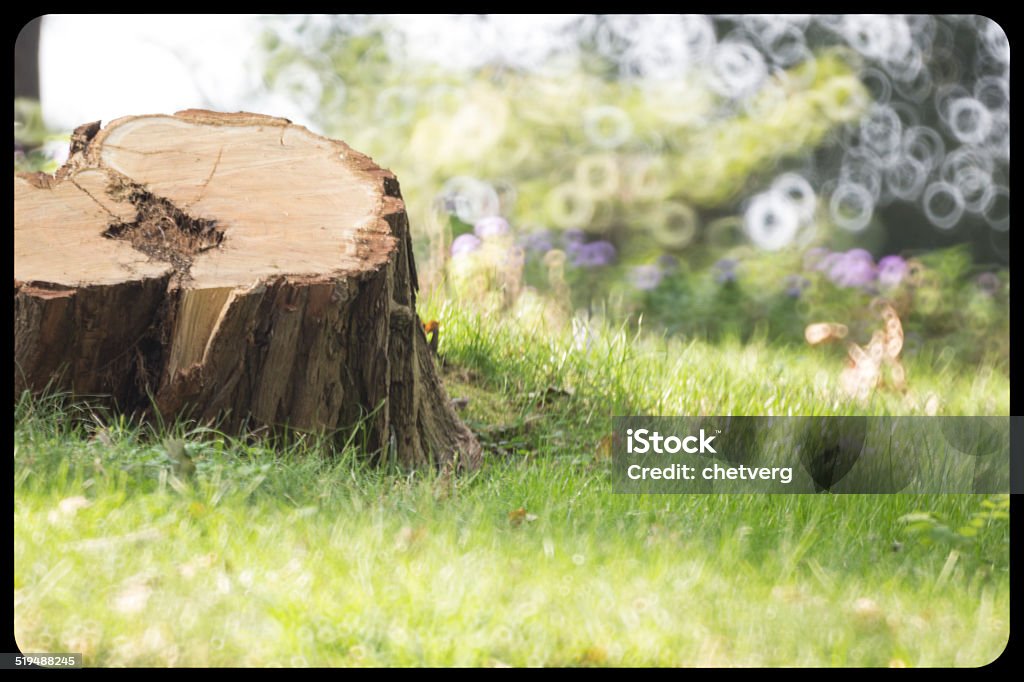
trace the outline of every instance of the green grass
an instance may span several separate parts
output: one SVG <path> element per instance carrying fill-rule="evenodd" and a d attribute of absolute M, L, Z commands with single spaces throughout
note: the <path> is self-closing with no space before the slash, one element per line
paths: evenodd
<path fill-rule="evenodd" d="M 569 333 L 544 335 L 535 321 L 477 318 L 456 307 L 428 306 L 426 312 L 443 321 L 442 345 L 450 394 L 470 398 L 464 415 L 491 453 L 480 473 L 447 481 L 432 473 L 368 467 L 360 453 L 305 436 L 275 449 L 260 439 L 230 439 L 197 425 L 175 424 L 165 434 L 54 399 L 24 400 L 17 407 L 15 437 L 15 631 L 23 651 L 82 651 L 87 665 L 668 665 L 978 666 L 999 656 L 1008 638 L 1008 524 L 1003 513 L 986 516 L 971 538 L 910 532 L 902 516 L 925 511 L 950 529 L 969 524 L 985 508 L 979 495 L 881 496 L 614 495 L 600 444 L 615 414 L 826 414 L 919 412 L 931 393 L 943 414 L 1008 414 L 1008 379 L 999 372 L 957 365 L 925 350 L 908 365 L 911 396 L 881 394 L 868 405 L 850 403 L 834 390 L 842 352 L 779 349 L 763 344 L 670 341 L 595 325 L 589 345 Z M 195 476 L 181 481 L 160 442 L 167 434 L 183 437 L 196 466 Z"/>

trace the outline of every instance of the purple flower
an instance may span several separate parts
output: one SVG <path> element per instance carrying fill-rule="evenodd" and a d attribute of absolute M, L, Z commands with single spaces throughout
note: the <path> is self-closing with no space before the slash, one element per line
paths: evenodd
<path fill-rule="evenodd" d="M 842 287 L 866 287 L 873 283 L 876 277 L 876 269 L 870 253 L 863 249 L 853 249 L 842 254 L 831 263 L 828 272 L 828 277 L 836 284 Z"/>
<path fill-rule="evenodd" d="M 579 245 L 583 244 L 586 236 L 583 230 L 576 228 L 563 230 L 563 241 L 566 246 Z"/>
<path fill-rule="evenodd" d="M 667 273 L 674 272 L 678 269 L 680 264 L 678 258 L 670 254 L 664 254 L 658 258 L 658 265 L 661 269 L 663 273 Z"/>
<path fill-rule="evenodd" d="M 717 283 L 722 284 L 735 281 L 736 277 L 735 268 L 738 262 L 733 259 L 726 258 L 718 261 L 713 266 L 716 272 L 715 279 Z"/>
<path fill-rule="evenodd" d="M 510 230 L 510 226 L 507 220 L 499 215 L 483 217 L 474 224 L 474 232 L 480 239 L 507 234 Z"/>
<path fill-rule="evenodd" d="M 996 294 L 1001 288 L 1002 284 L 998 276 L 992 272 L 983 272 L 976 279 L 977 286 L 985 293 L 991 296 Z"/>
<path fill-rule="evenodd" d="M 814 266 L 814 270 L 828 273 L 837 262 L 843 259 L 844 255 L 843 253 L 835 252 L 827 252 L 818 260 Z"/>
<path fill-rule="evenodd" d="M 901 257 L 897 255 L 888 255 L 879 260 L 877 268 L 879 284 L 884 288 L 889 288 L 897 286 L 902 280 L 908 269 L 906 261 Z"/>
<path fill-rule="evenodd" d="M 661 268 L 657 265 L 641 265 L 632 268 L 629 274 L 631 283 L 638 289 L 645 291 L 649 291 L 655 289 L 660 284 L 663 274 Z"/>
<path fill-rule="evenodd" d="M 824 269 L 822 266 L 823 261 L 829 256 L 833 254 L 823 247 L 816 247 L 808 250 L 804 256 L 804 270 L 820 270 Z"/>
<path fill-rule="evenodd" d="M 451 248 L 451 254 L 454 259 L 476 251 L 481 246 L 481 241 L 476 235 L 467 233 L 459 236 L 454 239 Z"/>
<path fill-rule="evenodd" d="M 548 230 L 539 230 L 523 236 L 519 241 L 525 250 L 536 253 L 545 253 L 554 247 L 552 233 Z"/>
<path fill-rule="evenodd" d="M 793 274 L 786 277 L 785 281 L 786 285 L 785 293 L 789 296 L 795 298 L 799 298 L 804 290 L 810 285 L 810 281 L 806 278 L 802 276 Z"/>
<path fill-rule="evenodd" d="M 610 242 L 603 240 L 599 240 L 574 247 L 570 247 L 569 251 L 573 258 L 573 264 L 580 267 L 598 267 L 610 265 L 614 260 L 616 253 L 616 249 Z"/>
<path fill-rule="evenodd" d="M 450 195 L 442 195 L 435 198 L 434 203 L 436 208 L 450 215 L 454 215 L 456 210 L 455 197 Z"/>

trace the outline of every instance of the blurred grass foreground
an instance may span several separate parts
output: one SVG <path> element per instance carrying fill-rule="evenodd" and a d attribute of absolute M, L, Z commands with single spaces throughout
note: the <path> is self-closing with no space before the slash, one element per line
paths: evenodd
<path fill-rule="evenodd" d="M 978 16 L 806 15 L 472 17 L 271 17 L 264 20 L 263 82 L 318 131 L 343 140 L 396 172 L 409 210 L 421 282 L 420 316 L 439 321 L 446 385 L 489 454 L 482 472 L 461 479 L 370 464 L 356 446 L 310 435 L 227 437 L 208 424 L 147 425 L 57 396 L 21 399 L 15 413 L 15 630 L 23 651 L 83 651 L 87 665 L 619 665 L 978 666 L 995 659 L 1007 645 L 1009 610 L 1008 496 L 613 495 L 608 448 L 613 415 L 1009 414 L 1008 42 L 999 25 Z M 36 104 L 16 101 L 16 168 L 54 170 L 61 138 L 43 130 Z"/>

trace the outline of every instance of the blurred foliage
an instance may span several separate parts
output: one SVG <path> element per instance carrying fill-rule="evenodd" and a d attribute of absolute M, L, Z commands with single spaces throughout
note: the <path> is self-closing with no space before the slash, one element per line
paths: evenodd
<path fill-rule="evenodd" d="M 559 230 L 576 228 L 645 253 L 683 253 L 691 246 L 699 247 L 708 234 L 701 226 L 705 212 L 733 211 L 744 190 L 767 184 L 781 161 L 807 155 L 841 124 L 859 119 L 871 102 L 852 65 L 856 56 L 837 48 L 823 50 L 814 58 L 769 76 L 763 86 L 740 106 L 717 94 L 699 73 L 671 83 L 619 78 L 611 63 L 585 51 L 582 67 L 557 76 L 489 64 L 466 74 L 429 64 L 395 63 L 382 28 L 351 27 L 342 19 L 330 24 L 299 25 L 296 38 L 285 29 L 267 31 L 267 84 L 311 106 L 310 117 L 327 132 L 397 171 L 415 228 L 435 239 L 449 239 L 448 214 L 468 225 L 490 214 L 505 215 L 522 235 L 543 226 Z"/>
<path fill-rule="evenodd" d="M 61 145 L 65 146 L 69 136 L 54 133 L 46 128 L 39 101 L 25 98 L 15 98 L 14 103 L 14 172 L 38 172 L 53 173 L 61 165 L 55 154 Z"/>
<path fill-rule="evenodd" d="M 898 281 L 882 283 L 877 275 L 863 285 L 844 286 L 796 252 L 768 253 L 737 248 L 735 258 L 723 258 L 708 268 L 692 268 L 684 261 L 665 258 L 649 268 L 651 275 L 641 289 L 636 285 L 636 267 L 618 263 L 601 268 L 573 267 L 569 262 L 527 256 L 524 269 L 511 268 L 500 238 L 488 238 L 475 252 L 455 257 L 449 265 L 451 295 L 475 307 L 497 314 L 518 315 L 536 305 L 536 298 L 570 299 L 571 303 L 556 307 L 564 321 L 578 308 L 613 319 L 630 318 L 652 331 L 712 341 L 734 338 L 745 342 L 758 339 L 790 345 L 803 345 L 805 326 L 822 321 L 847 326 L 849 342 L 865 343 L 879 325 L 878 303 L 887 300 L 898 314 L 905 332 L 904 355 L 912 357 L 924 352 L 942 363 L 990 364 L 1005 372 L 1009 366 L 1009 271 L 974 265 L 967 246 L 925 252 L 905 260 L 906 271 Z M 591 300 L 591 292 L 602 282 L 609 293 L 598 303 Z M 833 352 L 845 354 L 845 345 L 839 343 Z"/>
<path fill-rule="evenodd" d="M 49 133 L 44 124 L 39 101 L 25 98 L 14 98 L 14 131 L 15 141 L 24 144 L 40 144 L 48 139 Z"/>
<path fill-rule="evenodd" d="M 1008 355 L 1008 273 L 1003 269 L 974 267 L 969 249 L 912 250 L 889 257 L 913 266 L 881 285 L 883 261 L 871 258 L 862 282 L 807 266 L 807 249 L 864 247 L 883 257 L 887 228 L 875 216 L 856 232 L 858 206 L 834 206 L 813 187 L 826 178 L 828 153 L 854 156 L 850 131 L 884 136 L 888 118 L 908 113 L 892 92 L 878 92 L 890 55 L 879 55 L 868 22 L 839 42 L 796 20 L 776 35 L 796 36 L 804 56 L 772 64 L 754 86 L 724 93 L 719 61 L 698 62 L 668 78 L 646 78 L 631 62 L 629 19 L 593 16 L 565 28 L 576 32 L 571 56 L 554 54 L 527 66 L 497 56 L 452 66 L 434 58 L 416 59 L 402 40 L 417 38 L 375 16 L 271 20 L 264 38 L 267 85 L 296 101 L 326 133 L 342 139 L 397 172 L 408 204 L 424 288 L 445 287 L 448 295 L 493 313 L 509 314 L 541 305 L 565 324 L 579 310 L 638 321 L 666 333 L 714 339 L 732 336 L 802 344 L 805 325 L 826 320 L 848 325 L 853 339 L 877 323 L 870 303 L 880 295 L 892 301 L 907 331 L 907 353 L 915 353 L 926 341 L 933 352 L 967 362 L 993 361 L 1005 366 Z M 992 31 L 948 19 L 914 19 L 914 30 L 933 32 L 926 56 L 942 66 L 946 49 L 966 50 L 974 44 L 995 45 Z M 744 41 L 763 47 L 771 20 L 714 18 L 715 31 L 746 25 L 747 33 L 710 36 L 711 44 L 744 51 Z M 732 63 L 734 82 L 757 72 L 757 57 Z M 842 34 L 844 18 L 820 18 Z M 880 108 L 873 98 L 883 97 L 904 108 Z M 469 49 L 452 33 L 451 53 Z M 965 78 L 968 68 L 945 76 Z"/>

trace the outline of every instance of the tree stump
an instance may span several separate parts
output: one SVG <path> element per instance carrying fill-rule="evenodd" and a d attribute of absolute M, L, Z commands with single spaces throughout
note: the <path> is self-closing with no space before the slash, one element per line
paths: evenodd
<path fill-rule="evenodd" d="M 190 110 L 173 115 L 123 117 L 100 129 L 99 122 L 82 126 L 73 133 L 70 160 L 53 176 L 38 174 L 15 177 L 15 396 L 48 388 L 110 399 L 118 409 L 213 419 L 226 431 L 259 424 L 285 425 L 302 430 L 343 429 L 364 423 L 370 452 L 391 452 L 406 464 L 478 466 L 481 446 L 457 416 L 442 385 L 415 308 L 418 284 L 406 214 L 396 177 L 341 142 L 323 138 L 284 119 L 246 113 L 230 114 Z"/>

